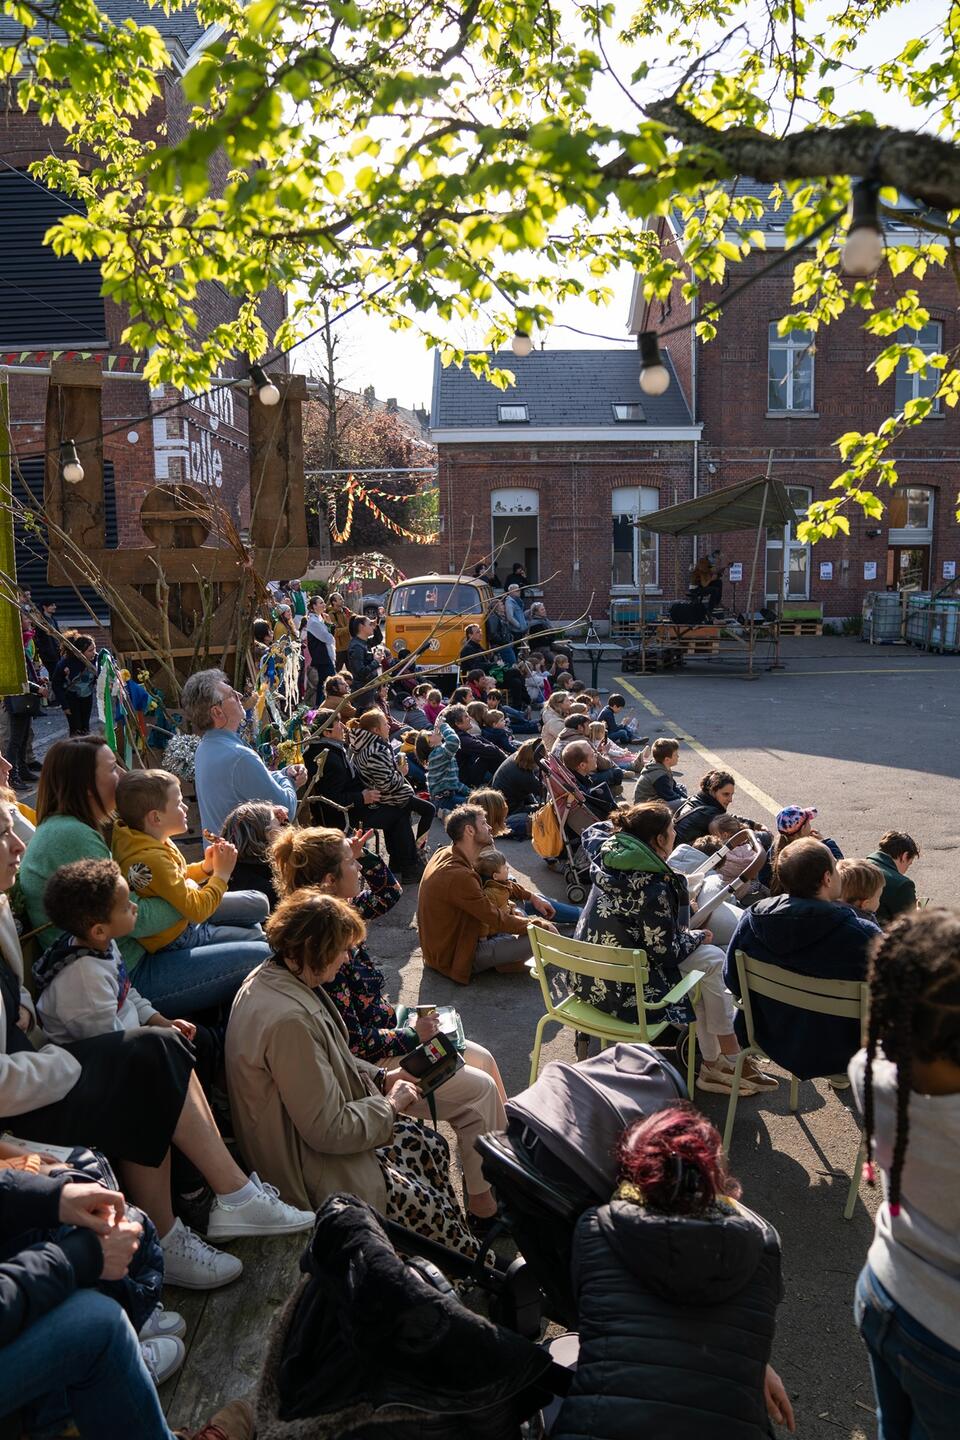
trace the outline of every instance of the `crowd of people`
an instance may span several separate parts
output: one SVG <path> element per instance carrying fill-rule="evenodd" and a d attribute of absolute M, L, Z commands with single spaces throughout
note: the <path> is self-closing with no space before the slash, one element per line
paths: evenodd
<path fill-rule="evenodd" d="M 183 1321 L 158 1303 L 161 1281 L 204 1291 L 238 1281 L 243 1265 L 225 1246 L 239 1236 L 305 1233 L 327 1196 L 347 1191 L 412 1231 L 470 1259 L 480 1254 L 498 1211 L 474 1141 L 506 1127 L 506 1092 L 495 1055 L 461 1032 L 455 1074 L 425 1095 L 404 1063 L 447 1033 L 434 1005 L 404 1009 L 388 996 L 375 930 L 409 884 L 417 886 L 417 928 L 425 967 L 463 987 L 485 973 L 528 974 L 531 924 L 588 942 L 644 950 L 650 975 L 646 994 L 601 980 L 580 983 L 579 999 L 627 1022 L 693 970 L 702 976 L 692 1001 L 669 1012 L 678 1032 L 696 1020 L 697 1090 L 729 1096 L 744 1035 L 738 1002 L 738 951 L 801 976 L 869 981 L 872 1002 L 866 1048 L 856 1023 L 751 996 L 755 1038 L 766 1055 L 743 1061 L 739 1094 L 759 1098 L 779 1088 L 770 1061 L 794 1075 L 854 1087 L 869 1143 L 868 1178 L 882 1177 L 884 1200 L 855 1301 L 887 1437 L 945 1437 L 958 1374 L 956 1144 L 960 1067 L 960 919 L 920 908 L 910 871 L 921 849 L 908 833 L 888 830 L 869 856 L 852 859 L 815 828 L 817 809 L 790 804 L 768 825 L 736 814 L 736 777 L 717 769 L 685 788 L 676 738 L 643 736 L 618 691 L 603 699 L 577 678 L 538 604 L 524 609 L 517 580 L 500 601 L 506 631 L 465 631 L 459 685 L 444 695 L 427 679 L 386 666 L 373 620 L 350 614 L 339 596 L 278 595 L 266 646 L 295 637 L 304 647 L 301 683 L 317 704 L 301 763 L 274 770 L 241 738 L 245 701 L 220 670 L 195 672 L 182 689 L 182 713 L 199 738 L 194 779 L 204 842 L 191 863 L 182 852 L 189 817 L 178 778 L 163 768 L 123 770 L 104 737 L 71 731 L 46 752 L 33 815 L 18 806 L 6 760 L 0 773 L 0 1105 L 11 1140 L 0 1143 L 1 1406 L 44 1434 L 71 1415 L 80 1435 L 170 1437 L 155 1388 L 183 1362 Z M 742 1204 L 713 1128 L 690 1103 L 653 1116 L 622 1136 L 618 1188 L 577 1230 L 582 1360 L 554 1434 L 622 1440 L 648 1425 L 681 1436 L 688 1422 L 659 1409 L 657 1366 L 678 1365 L 690 1378 L 680 1409 L 714 1418 L 725 1434 L 760 1437 L 768 1417 L 794 1428 L 790 1401 L 770 1362 L 780 1281 L 777 1233 Z M 557 902 L 514 876 L 507 855 L 546 811 L 558 815 L 558 861 L 584 879 L 583 905 Z M 196 1433 L 217 1440 L 251 1440 L 251 1410 L 239 1400 Z M 129 1277 L 148 1248 L 156 1277 L 151 1305 L 137 1309 L 110 1285 Z M 438 1118 L 453 1127 L 462 1179 L 460 1201 Z M 98 1175 L 80 1165 L 93 1150 L 114 1168 Z M 439 815 L 449 842 L 429 851 L 431 824 Z M 704 1345 L 731 1359 L 704 1372 Z M 705 1284 L 703 1266 L 716 1251 L 715 1284 Z"/>

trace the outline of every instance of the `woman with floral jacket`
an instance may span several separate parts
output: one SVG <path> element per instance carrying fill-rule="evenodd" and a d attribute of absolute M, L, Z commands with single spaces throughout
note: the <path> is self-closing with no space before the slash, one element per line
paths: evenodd
<path fill-rule="evenodd" d="M 388 868 L 363 851 L 361 842 L 330 828 L 288 828 L 273 844 L 272 861 L 277 887 L 284 898 L 304 886 L 314 886 L 353 904 L 367 922 L 390 911 L 401 896 L 401 888 Z M 481 1169 L 474 1143 L 478 1135 L 507 1126 L 503 1105 L 506 1095 L 495 1058 L 486 1049 L 467 1039 L 463 1049 L 464 1066 L 433 1093 L 437 1118 L 448 1121 L 457 1135 L 464 1175 L 468 1215 L 473 1230 L 483 1234 L 496 1210 L 496 1203 Z M 362 943 L 349 950 L 349 959 L 323 988 L 338 1010 L 347 1028 L 349 1048 L 357 1057 L 392 1071 L 397 1060 L 434 1036 L 439 1028 L 436 1014 L 418 1016 L 411 1027 L 399 1026 L 397 1012 L 384 995 L 384 974 L 375 964 Z M 425 1119 L 430 1113 L 427 1100 L 420 1100 L 409 1113 Z"/>
<path fill-rule="evenodd" d="M 589 860 L 591 888 L 574 937 L 597 944 L 644 950 L 650 973 L 644 994 L 648 1002 L 661 1000 L 691 969 L 704 973 L 693 1006 L 702 1061 L 696 1084 L 699 1089 L 729 1094 L 739 1045 L 734 1032 L 735 1002 L 723 982 L 724 954 L 708 929 L 687 929 L 680 921 L 681 907 L 688 903 L 685 877 L 672 870 L 666 860 L 674 846 L 673 814 L 666 804 L 655 802 L 627 807 L 582 832 L 581 842 Z M 631 986 L 584 978 L 580 983 L 580 998 L 623 1020 L 636 1020 L 637 997 Z M 740 1094 L 748 1095 L 776 1088 L 776 1083 L 749 1058 L 744 1062 Z M 684 1003 L 668 1009 L 669 1019 L 682 1024 L 690 1018 Z"/>

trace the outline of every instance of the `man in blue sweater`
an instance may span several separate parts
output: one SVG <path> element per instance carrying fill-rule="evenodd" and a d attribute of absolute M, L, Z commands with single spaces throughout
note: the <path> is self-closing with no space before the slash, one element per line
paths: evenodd
<path fill-rule="evenodd" d="M 307 773 L 304 765 L 289 765 L 282 773 L 271 772 L 256 753 L 237 734 L 245 715 L 241 699 L 222 670 L 198 671 L 187 679 L 181 695 L 181 709 L 195 732 L 201 735 L 195 762 L 195 785 L 203 829 L 219 835 L 226 818 L 238 804 L 252 800 L 266 801 L 283 810 L 288 819 L 293 820 L 297 806 L 297 791 L 306 781 Z"/>

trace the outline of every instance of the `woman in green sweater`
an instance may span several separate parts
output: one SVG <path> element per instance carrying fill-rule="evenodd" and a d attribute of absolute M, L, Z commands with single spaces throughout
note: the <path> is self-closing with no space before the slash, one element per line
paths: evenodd
<path fill-rule="evenodd" d="M 20 886 L 31 924 L 43 949 L 51 945 L 61 932 L 49 922 L 42 903 L 46 883 L 57 868 L 80 859 L 110 859 L 109 832 L 120 770 L 114 753 L 102 737 L 89 735 L 66 738 L 52 745 L 45 758 L 39 784 L 36 829 L 20 867 Z M 270 954 L 265 943 L 252 941 L 146 953 L 139 939 L 159 934 L 177 921 L 177 912 L 166 901 L 155 898 L 137 899 L 138 919 L 132 934 L 118 942 L 129 975 L 136 975 L 135 986 L 160 1012 L 172 1017 L 187 1015 L 220 1004 L 229 1004 L 245 976 Z"/>

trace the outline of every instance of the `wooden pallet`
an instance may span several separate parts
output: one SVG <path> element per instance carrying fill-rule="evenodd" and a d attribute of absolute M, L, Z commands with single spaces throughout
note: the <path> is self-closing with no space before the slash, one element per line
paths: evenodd
<path fill-rule="evenodd" d="M 821 636 L 823 632 L 822 622 L 818 620 L 804 620 L 800 621 L 781 621 L 780 630 L 781 637 Z"/>
<path fill-rule="evenodd" d="M 681 639 L 676 642 L 686 656 L 699 656 L 720 655 L 720 644 L 719 639 L 702 638 L 704 639 Z"/>
<path fill-rule="evenodd" d="M 621 661 L 621 669 L 626 673 L 644 673 L 678 668 L 682 663 L 683 653 L 679 646 L 650 646 L 645 653 L 638 649 L 626 651 Z"/>

